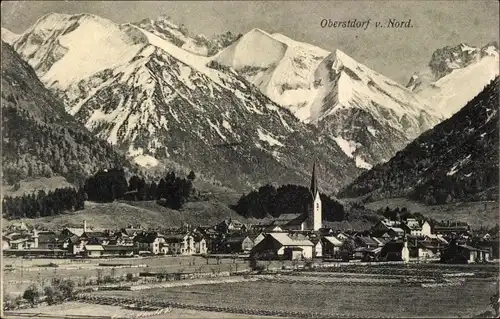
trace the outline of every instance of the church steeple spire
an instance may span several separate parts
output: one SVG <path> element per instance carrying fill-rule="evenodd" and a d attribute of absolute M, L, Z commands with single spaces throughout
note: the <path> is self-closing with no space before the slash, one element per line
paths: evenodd
<path fill-rule="evenodd" d="M 316 162 L 314 162 L 311 180 L 311 185 L 310 190 L 311 194 L 312 206 L 309 212 L 309 222 L 308 222 L 310 230 L 317 231 L 322 227 L 322 205 L 319 191 L 318 186 L 316 166 Z"/>
<path fill-rule="evenodd" d="M 316 160 L 313 165 L 313 168 L 311 182 L 310 190 L 313 198 L 315 198 L 318 191 L 318 187 L 316 169 Z"/>

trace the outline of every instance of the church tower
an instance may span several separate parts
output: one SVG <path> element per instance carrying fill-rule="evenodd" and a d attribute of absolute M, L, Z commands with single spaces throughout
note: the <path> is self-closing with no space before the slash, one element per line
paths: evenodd
<path fill-rule="evenodd" d="M 317 180 L 316 163 L 314 163 L 313 167 L 310 190 L 312 201 L 312 209 L 309 210 L 308 223 L 308 229 L 315 231 L 319 230 L 322 226 L 322 203 L 320 197 Z"/>

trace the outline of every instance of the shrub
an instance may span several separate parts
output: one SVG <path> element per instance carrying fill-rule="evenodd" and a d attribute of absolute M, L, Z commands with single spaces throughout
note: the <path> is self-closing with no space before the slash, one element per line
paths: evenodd
<path fill-rule="evenodd" d="M 64 299 L 71 299 L 73 296 L 75 285 L 74 281 L 70 279 L 65 279 L 60 283 L 59 287 L 58 287 Z"/>
<path fill-rule="evenodd" d="M 44 289 L 44 295 L 45 293 L 47 303 L 50 305 L 56 304 L 62 300 L 62 296 L 59 290 L 51 286 L 46 286 Z"/>
<path fill-rule="evenodd" d="M 25 299 L 33 306 L 37 303 L 40 296 L 40 294 L 39 290 L 37 286 L 33 284 L 26 289 L 23 294 L 23 299 Z"/>
<path fill-rule="evenodd" d="M 304 265 L 305 268 L 308 269 L 312 269 L 313 267 L 313 261 L 311 260 L 306 260 L 306 261 Z"/>
<path fill-rule="evenodd" d="M 102 281 L 104 283 L 113 283 L 114 281 L 114 280 L 110 275 L 106 275 Z"/>
<path fill-rule="evenodd" d="M 132 273 L 127 273 L 126 276 L 126 280 L 129 281 L 133 281 L 134 276 L 133 275 Z"/>

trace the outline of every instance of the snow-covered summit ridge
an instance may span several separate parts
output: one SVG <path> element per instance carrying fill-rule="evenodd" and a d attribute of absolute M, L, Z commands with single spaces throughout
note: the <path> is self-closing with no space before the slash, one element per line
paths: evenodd
<path fill-rule="evenodd" d="M 11 44 L 18 39 L 19 35 L 7 29 L 2 27 L 1 30 L 1 40 L 8 44 Z"/>
<path fill-rule="evenodd" d="M 176 24 L 170 16 L 163 15 L 156 19 L 151 19 L 147 18 L 133 24 L 164 39 L 185 50 L 198 55 L 205 56 L 213 56 L 221 50 L 229 45 L 237 39 L 239 35 L 233 33 L 229 31 L 225 33 L 209 38 L 203 34 L 193 34 L 183 25 Z"/>
<path fill-rule="evenodd" d="M 348 108 L 361 109 L 368 112 L 381 121 L 386 123 L 398 130 L 402 131 L 406 130 L 410 136 L 416 136 L 423 130 L 431 127 L 439 121 L 439 115 L 431 111 L 424 101 L 408 90 L 394 81 L 372 70 L 366 66 L 356 61 L 342 51 L 338 49 L 322 61 L 315 73 L 315 87 L 317 91 L 316 97 L 310 105 L 310 121 L 317 122 L 327 118 L 337 111 Z M 418 121 L 423 115 L 425 120 L 422 124 Z M 403 123 L 408 120 L 413 123 Z"/>
<path fill-rule="evenodd" d="M 329 52 L 313 45 L 293 40 L 281 34 L 271 34 L 259 29 L 253 29 L 214 57 L 214 61 L 223 65 L 230 66 L 245 76 L 245 78 L 255 85 L 273 101 L 292 110 L 300 119 L 304 120 L 299 112 L 300 106 L 310 101 L 313 87 L 314 71 L 322 60 Z"/>
<path fill-rule="evenodd" d="M 420 72 L 414 74 L 407 85 L 408 88 L 423 98 L 446 118 L 450 117 L 481 91 L 485 86 L 499 74 L 499 60 L 498 43 L 491 42 L 482 47 L 473 47 L 464 43 L 454 46 L 449 46 L 436 50 L 433 54 L 428 66 Z"/>
<path fill-rule="evenodd" d="M 88 77 L 96 73 L 129 62 L 147 43 L 146 38 L 141 34 L 136 32 L 128 26 L 120 26 L 109 20 L 90 14 L 83 14 L 73 15 L 52 13 L 42 17 L 14 43 L 15 50 L 25 59 L 29 62 L 44 82 L 65 90 L 70 84 Z"/>

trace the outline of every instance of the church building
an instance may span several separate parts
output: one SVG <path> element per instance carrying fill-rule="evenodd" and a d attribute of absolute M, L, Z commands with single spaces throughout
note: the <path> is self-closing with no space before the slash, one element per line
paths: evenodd
<path fill-rule="evenodd" d="M 312 201 L 312 207 L 309 211 L 308 222 L 308 230 L 318 231 L 322 226 L 322 204 L 318 187 L 316 172 L 316 164 L 314 162 L 310 189 Z"/>
<path fill-rule="evenodd" d="M 322 204 L 318 187 L 316 165 L 314 162 L 312 174 L 310 190 L 311 200 L 310 205 L 308 205 L 307 212 L 299 212 L 295 214 L 283 214 L 273 221 L 272 226 L 279 226 L 282 230 L 311 231 L 318 231 L 322 226 Z"/>

